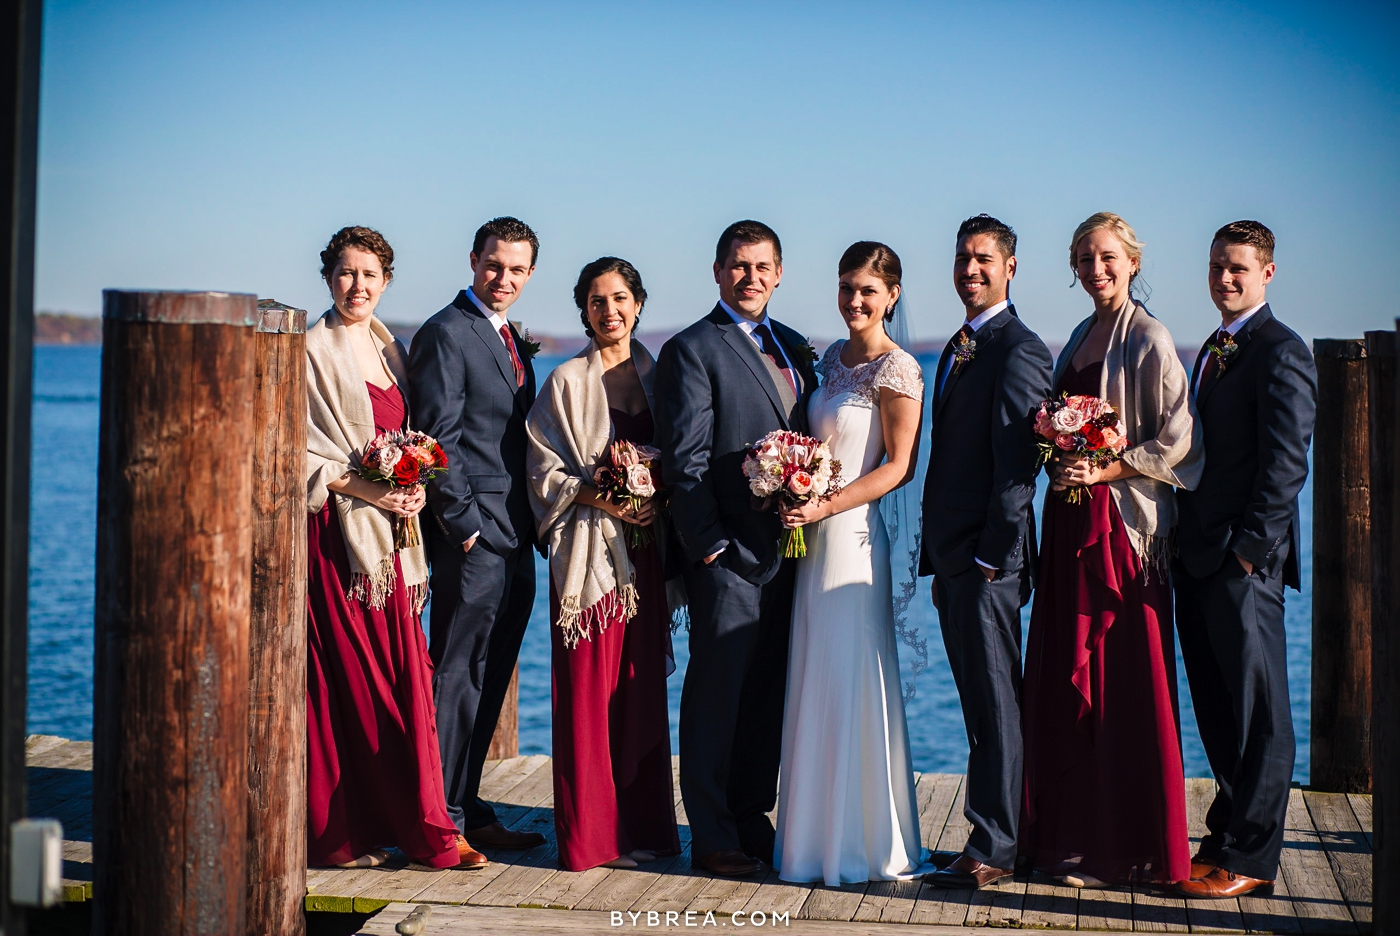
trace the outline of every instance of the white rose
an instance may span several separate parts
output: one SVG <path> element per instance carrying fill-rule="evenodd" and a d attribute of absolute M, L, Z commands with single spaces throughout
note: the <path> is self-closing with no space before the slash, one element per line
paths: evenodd
<path fill-rule="evenodd" d="M 1077 432 L 1085 423 L 1085 417 L 1082 412 L 1072 407 L 1065 406 L 1052 415 L 1051 422 L 1053 427 L 1058 433 L 1067 434 Z"/>
<path fill-rule="evenodd" d="M 396 465 L 401 459 L 402 453 L 399 447 L 394 445 L 387 445 L 380 451 L 379 458 L 379 468 L 381 473 L 388 476 L 393 470 Z"/>
<path fill-rule="evenodd" d="M 649 497 L 656 493 L 650 470 L 647 466 L 640 464 L 633 464 L 627 468 L 627 486 L 630 494 L 639 497 Z"/>

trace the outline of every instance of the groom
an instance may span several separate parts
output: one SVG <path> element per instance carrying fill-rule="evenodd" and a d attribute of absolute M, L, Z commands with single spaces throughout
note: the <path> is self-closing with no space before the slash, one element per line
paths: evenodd
<path fill-rule="evenodd" d="M 716 875 L 739 876 L 757 872 L 772 859 L 775 831 L 766 815 L 776 803 L 790 621 L 795 569 L 777 550 L 781 526 L 775 513 L 755 511 L 741 466 L 747 447 L 772 430 L 806 431 L 806 402 L 817 383 L 809 347 L 802 336 L 768 317 L 767 304 L 782 277 L 781 245 L 774 230 L 751 219 L 730 224 L 718 240 L 713 270 L 721 299 L 708 315 L 667 341 L 658 358 L 655 387 L 657 438 L 672 518 L 682 544 L 690 615 L 689 659 L 680 708 L 680 786 L 691 829 L 694 863 Z"/>
<path fill-rule="evenodd" d="M 498 217 L 477 229 L 471 254 L 472 285 L 425 322 L 413 338 L 409 366 L 411 406 L 415 427 L 437 439 L 448 457 L 448 471 L 427 484 L 429 518 L 423 522 L 431 564 L 430 657 L 434 665 L 434 695 L 448 815 L 472 845 L 527 849 L 545 842 L 541 834 L 510 831 L 499 822 L 492 806 L 477 795 L 483 766 L 515 666 L 534 599 L 534 521 L 527 497 L 525 418 L 534 400 L 535 380 L 530 355 L 506 315 L 533 273 L 539 247 L 535 232 L 514 217 Z"/>
<path fill-rule="evenodd" d="M 1016 267 L 1016 235 L 1010 227 L 985 214 L 964 221 L 958 232 L 952 281 L 966 311 L 966 321 L 939 358 L 932 406 L 930 463 L 925 482 L 920 575 L 934 575 L 932 591 L 954 680 L 959 692 L 969 743 L 965 813 L 973 829 L 959 858 L 925 880 L 944 887 L 981 887 L 1013 873 L 1022 787 L 1022 743 L 1020 713 L 1020 609 L 1029 600 L 1036 562 L 1033 498 L 1038 467 L 1032 415 L 1051 390 L 1053 360 L 1045 344 L 1020 321 L 1007 295 Z"/>

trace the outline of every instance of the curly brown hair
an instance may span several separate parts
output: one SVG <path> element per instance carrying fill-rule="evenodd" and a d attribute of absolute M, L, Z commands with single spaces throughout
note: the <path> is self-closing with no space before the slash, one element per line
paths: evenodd
<path fill-rule="evenodd" d="M 394 251 L 385 238 L 376 230 L 361 226 L 348 226 L 342 228 L 333 235 L 326 248 L 321 251 L 321 274 L 324 280 L 329 281 L 346 248 L 356 248 L 373 253 L 380 260 L 385 282 L 392 281 L 393 274 Z"/>

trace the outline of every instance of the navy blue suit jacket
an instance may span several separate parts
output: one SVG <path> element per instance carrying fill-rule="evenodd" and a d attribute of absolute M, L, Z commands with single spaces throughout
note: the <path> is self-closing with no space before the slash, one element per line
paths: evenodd
<path fill-rule="evenodd" d="M 664 483 L 670 491 L 669 510 L 687 560 L 694 563 L 725 549 L 723 560 L 733 571 L 754 584 L 763 584 L 775 574 L 781 560 L 777 546 L 782 527 L 775 512 L 754 510 L 742 465 L 747 449 L 770 431 L 784 428 L 805 433 L 807 401 L 818 382 L 811 360 L 799 350 L 808 343 L 799 333 L 769 318 L 768 323 L 793 367 L 798 385 L 795 406 L 788 412 L 758 346 L 718 304 L 710 314 L 666 341 L 658 358 L 655 383 L 656 444 L 660 448 Z"/>
<path fill-rule="evenodd" d="M 476 532 L 498 553 L 536 542 L 533 517 L 527 495 L 525 420 L 535 396 L 535 373 L 521 337 L 511 330 L 527 376 L 523 387 L 517 387 L 511 358 L 500 336 L 463 290 L 452 302 L 427 320 L 414 336 L 409 359 L 410 396 L 417 428 L 438 439 L 448 459 L 448 470 L 427 484 L 428 507 L 437 531 L 456 549 Z"/>
<path fill-rule="evenodd" d="M 1238 349 L 1220 373 L 1196 395 L 1196 408 L 1204 435 L 1205 466 L 1195 491 L 1178 491 L 1179 518 L 1177 535 L 1181 561 L 1188 574 L 1201 579 L 1218 571 L 1231 552 L 1240 554 L 1269 578 L 1282 574 L 1285 586 L 1300 587 L 1297 547 L 1299 541 L 1298 496 L 1308 473 L 1307 455 L 1315 420 L 1317 388 L 1315 365 L 1307 345 L 1299 336 L 1273 316 L 1267 303 L 1243 325 L 1234 339 Z M 1208 351 L 1209 342 L 1198 355 L 1191 379 L 1193 388 Z"/>
<path fill-rule="evenodd" d="M 1050 397 L 1053 365 L 1048 347 L 1007 308 L 984 324 L 971 338 L 976 342 L 975 356 L 956 373 L 950 371 L 940 392 L 935 388 L 932 406 L 930 459 L 923 497 L 922 546 L 919 575 L 956 575 L 972 567 L 977 559 L 1011 574 L 1025 569 L 1033 578 L 1036 552 L 1033 500 L 1038 469 L 1033 417 L 1041 402 Z"/>

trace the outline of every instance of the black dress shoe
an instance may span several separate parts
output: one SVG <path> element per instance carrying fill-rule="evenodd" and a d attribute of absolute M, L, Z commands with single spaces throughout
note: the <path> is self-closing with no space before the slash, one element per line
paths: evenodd
<path fill-rule="evenodd" d="M 736 849 L 730 849 L 695 857 L 693 862 L 712 874 L 728 877 L 741 877 L 760 872 L 764 867 L 763 862 L 755 859 Z"/>

